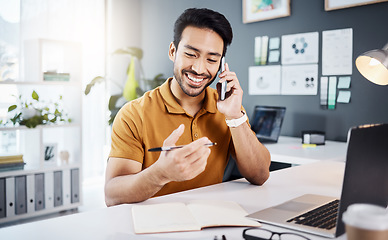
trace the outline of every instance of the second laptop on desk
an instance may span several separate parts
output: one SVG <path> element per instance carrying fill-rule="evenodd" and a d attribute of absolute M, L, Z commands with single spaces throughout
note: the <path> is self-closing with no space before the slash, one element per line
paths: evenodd
<path fill-rule="evenodd" d="M 279 137 L 286 110 L 286 107 L 264 106 L 255 106 L 253 117 L 251 124 L 251 128 L 255 133 L 260 142 L 265 143 L 276 143 Z"/>
<path fill-rule="evenodd" d="M 345 171 L 342 188 L 341 198 L 338 200 L 332 197 L 309 194 L 296 198 L 279 205 L 256 212 L 247 216 L 252 219 L 271 224 L 288 228 L 333 238 L 341 235 L 345 232 L 344 225 L 342 221 L 342 215 L 349 205 L 356 203 L 369 203 L 387 207 L 388 201 L 388 162 L 387 160 L 388 156 L 388 124 L 382 124 L 378 125 L 369 125 L 352 128 L 350 131 Z M 314 214 L 316 218 L 320 211 L 323 216 L 320 222 L 313 222 L 308 219 L 308 214 Z M 324 207 L 328 204 L 335 204 L 338 208 L 330 206 L 325 210 Z M 334 220 L 328 217 L 335 216 Z"/>

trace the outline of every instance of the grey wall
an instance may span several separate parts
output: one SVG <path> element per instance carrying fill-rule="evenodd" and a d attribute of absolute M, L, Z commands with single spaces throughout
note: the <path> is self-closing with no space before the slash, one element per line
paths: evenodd
<path fill-rule="evenodd" d="M 318 31 L 321 45 L 322 31 L 327 30 L 346 28 L 353 28 L 353 60 L 359 54 L 372 49 L 382 48 L 388 41 L 388 32 L 386 22 L 388 11 L 388 3 L 382 3 L 331 11 L 329 12 L 324 11 L 324 0 L 291 0 L 291 16 L 277 19 L 246 24 L 242 24 L 242 0 L 143 0 L 140 7 L 141 15 L 141 29 L 140 38 L 144 53 L 143 65 L 147 77 L 152 77 L 158 73 L 164 73 L 166 77 L 172 76 L 172 63 L 168 58 L 168 46 L 172 40 L 173 26 L 175 19 L 188 7 L 206 7 L 223 13 L 231 22 L 234 32 L 234 40 L 228 50 L 227 59 L 232 71 L 236 71 L 244 92 L 243 104 L 251 118 L 255 105 L 270 105 L 287 106 L 286 116 L 281 135 L 294 136 L 300 136 L 301 130 L 321 130 L 326 131 L 327 139 L 345 141 L 348 129 L 352 126 L 368 123 L 388 122 L 388 86 L 378 86 L 371 83 L 362 77 L 354 66 L 353 71 L 351 88 L 352 96 L 350 104 L 337 104 L 336 110 L 324 110 L 319 107 L 319 95 L 313 96 L 248 96 L 248 67 L 253 65 L 254 37 L 266 35 L 270 37 L 279 37 L 286 34 L 300 33 Z M 321 67 L 319 67 L 319 76 L 321 76 Z"/>

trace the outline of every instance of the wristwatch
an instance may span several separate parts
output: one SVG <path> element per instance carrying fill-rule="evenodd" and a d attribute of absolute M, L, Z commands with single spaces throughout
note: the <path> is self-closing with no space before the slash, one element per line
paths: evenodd
<path fill-rule="evenodd" d="M 225 119 L 226 123 L 228 126 L 229 127 L 237 127 L 239 126 L 245 122 L 246 122 L 248 118 L 247 117 L 246 113 L 244 111 L 240 111 L 243 113 L 243 116 L 239 118 L 235 119 L 233 119 L 229 120 Z"/>

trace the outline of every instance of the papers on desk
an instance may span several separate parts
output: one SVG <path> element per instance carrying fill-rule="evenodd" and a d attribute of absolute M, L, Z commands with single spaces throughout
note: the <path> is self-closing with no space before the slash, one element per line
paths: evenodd
<path fill-rule="evenodd" d="M 260 227 L 260 223 L 244 217 L 248 214 L 240 205 L 232 201 L 206 200 L 194 200 L 187 203 L 178 202 L 164 203 L 148 205 L 134 205 L 132 208 L 132 215 L 135 233 L 155 233 L 168 232 L 191 231 L 198 231 L 206 227 L 229 226 Z"/>

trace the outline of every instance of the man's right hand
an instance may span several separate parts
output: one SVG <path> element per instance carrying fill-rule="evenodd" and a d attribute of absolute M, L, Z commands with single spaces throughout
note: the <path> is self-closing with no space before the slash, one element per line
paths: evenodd
<path fill-rule="evenodd" d="M 181 148 L 168 151 L 161 152 L 159 159 L 152 165 L 142 171 L 142 164 L 134 160 L 122 158 L 110 158 L 108 162 L 106 171 L 105 196 L 107 206 L 117 205 L 123 203 L 130 203 L 143 201 L 149 198 L 159 191 L 164 185 L 172 181 L 183 181 L 192 179 L 204 171 L 207 164 L 207 160 L 210 153 L 210 148 L 204 145 L 211 142 L 206 138 L 202 138 Z M 184 131 L 184 125 L 180 125 L 164 142 L 163 146 L 174 146 Z"/>
<path fill-rule="evenodd" d="M 157 171 L 160 173 L 163 180 L 163 185 L 169 182 L 174 181 L 183 181 L 192 179 L 197 176 L 204 171 L 207 164 L 207 160 L 209 156 L 211 151 L 208 146 L 204 145 L 212 142 L 207 137 L 203 137 L 187 145 L 182 148 L 176 149 L 169 151 L 165 151 L 161 153 L 159 159 L 155 162 L 153 167 L 158 169 Z M 168 138 L 164 141 L 163 146 L 175 146 L 175 144 L 183 133 L 185 127 L 182 123 L 178 128 L 174 130 Z"/>

